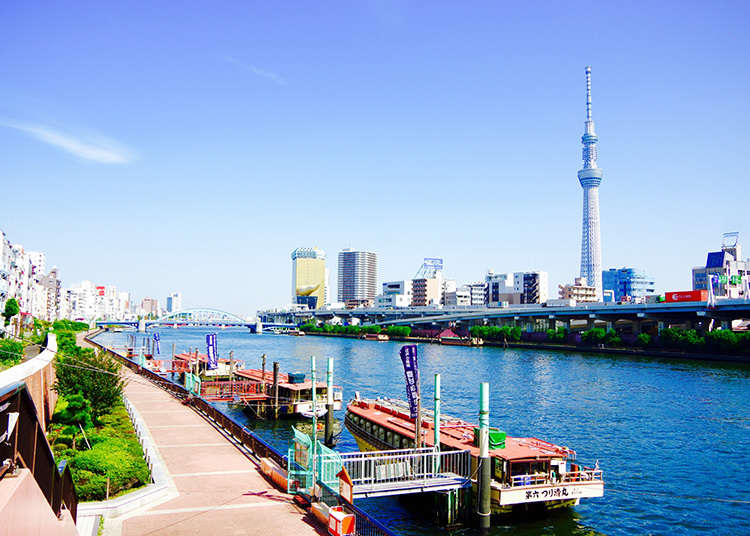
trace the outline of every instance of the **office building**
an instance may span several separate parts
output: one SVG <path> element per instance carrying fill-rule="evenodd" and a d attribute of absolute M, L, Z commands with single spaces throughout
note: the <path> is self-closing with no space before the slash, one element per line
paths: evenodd
<path fill-rule="evenodd" d="M 642 270 L 630 267 L 624 267 L 619 269 L 613 268 L 606 271 L 602 272 L 602 282 L 604 291 L 611 291 L 615 301 L 619 302 L 628 301 L 638 302 L 644 300 L 646 296 L 655 293 L 655 282 Z"/>
<path fill-rule="evenodd" d="M 362 306 L 372 306 L 377 292 L 377 257 L 375 253 L 364 251 L 354 251 L 350 249 L 345 249 L 338 254 L 338 301 L 344 303 L 348 309 Z"/>
<path fill-rule="evenodd" d="M 292 266 L 292 303 L 296 305 L 303 305 L 310 309 L 316 309 L 324 307 L 326 303 L 326 292 L 327 280 L 326 257 L 325 252 L 318 248 L 298 248 L 291 252 Z"/>
<path fill-rule="evenodd" d="M 485 279 L 485 303 L 490 306 L 495 306 L 503 304 L 521 304 L 544 303 L 548 298 L 548 273 L 543 271 L 517 272 L 511 274 L 499 274 L 489 271 Z"/>
<path fill-rule="evenodd" d="M 475 306 L 481 306 L 485 304 L 485 291 L 486 287 L 485 283 L 480 282 L 470 283 L 471 284 L 466 285 L 470 292 L 470 305 Z"/>
<path fill-rule="evenodd" d="M 167 296 L 166 301 L 166 313 L 173 313 L 182 310 L 182 298 L 181 293 L 172 293 Z"/>
<path fill-rule="evenodd" d="M 393 308 L 400 307 L 407 307 L 411 305 L 412 297 L 412 280 L 401 280 L 397 281 L 386 282 L 382 284 L 382 293 L 375 298 L 375 307 L 381 307 Z"/>
<path fill-rule="evenodd" d="M 444 305 L 447 307 L 467 307 L 471 306 L 471 289 L 467 286 L 464 286 L 444 293 Z"/>

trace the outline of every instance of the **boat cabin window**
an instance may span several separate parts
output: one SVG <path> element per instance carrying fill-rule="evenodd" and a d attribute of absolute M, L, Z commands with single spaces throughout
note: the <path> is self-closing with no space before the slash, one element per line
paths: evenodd
<path fill-rule="evenodd" d="M 521 475 L 542 474 L 548 474 L 549 470 L 549 462 L 546 460 L 538 460 L 540 461 L 522 462 L 512 462 L 510 472 L 511 476 Z"/>

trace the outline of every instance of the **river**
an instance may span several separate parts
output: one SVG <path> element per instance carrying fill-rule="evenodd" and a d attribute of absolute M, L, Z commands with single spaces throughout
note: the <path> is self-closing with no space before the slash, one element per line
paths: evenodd
<path fill-rule="evenodd" d="M 478 422 L 479 382 L 490 381 L 490 424 L 514 436 L 532 436 L 576 449 L 580 463 L 592 466 L 597 460 L 605 478 L 605 497 L 583 500 L 579 506 L 539 520 L 517 522 L 493 528 L 492 534 L 616 535 L 621 534 L 750 534 L 750 487 L 743 457 L 750 452 L 750 366 L 524 349 L 474 348 L 419 344 L 419 361 L 424 404 L 432 401 L 433 373 L 442 374 L 442 413 Z M 260 368 L 262 354 L 267 354 L 268 366 L 278 360 L 282 372 L 309 372 L 310 356 L 316 354 L 319 370 L 324 374 L 327 356 L 335 357 L 335 384 L 343 386 L 345 402 L 358 390 L 363 397 L 385 396 L 405 398 L 403 371 L 398 354 L 401 343 L 368 341 L 314 336 L 296 337 L 267 334 L 256 335 L 240 329 L 217 330 L 220 357 L 227 357 L 230 350 L 250 368 Z M 378 498 L 357 503 L 400 534 L 451 534 L 432 527 L 408 499 Z M 179 352 L 195 346 L 205 352 L 205 330 L 194 328 L 169 329 L 160 329 L 162 355 L 169 356 L 174 342 Z M 236 408 L 226 408 L 271 443 L 285 451 L 290 434 L 290 422 L 252 421 Z M 126 333 L 104 333 L 96 340 L 111 345 L 125 345 Z M 357 450 L 353 438 L 345 429 L 337 447 L 341 451 Z M 465 529 L 451 533 L 471 536 L 476 531 Z M 343 421 L 344 409 L 336 415 Z"/>

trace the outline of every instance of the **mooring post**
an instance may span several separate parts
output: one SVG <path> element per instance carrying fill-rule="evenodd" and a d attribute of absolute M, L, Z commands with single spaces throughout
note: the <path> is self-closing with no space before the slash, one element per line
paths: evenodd
<path fill-rule="evenodd" d="M 491 506 L 490 501 L 490 482 L 491 476 L 489 450 L 489 383 L 484 382 L 480 384 L 480 404 L 479 421 L 480 427 L 479 450 L 479 471 L 478 492 L 477 511 L 479 528 L 482 535 L 486 535 L 489 531 L 490 525 Z"/>
<path fill-rule="evenodd" d="M 265 378 L 266 366 L 266 353 L 262 354 L 262 374 L 261 378 L 262 378 L 261 384 L 262 392 L 264 395 L 266 391 L 265 386 L 265 382 L 266 376 Z M 231 362 L 230 365 L 231 367 Z"/>
<path fill-rule="evenodd" d="M 325 430 L 325 436 L 324 440 L 326 446 L 331 447 L 333 446 L 333 437 L 334 417 L 333 413 L 334 409 L 333 407 L 334 403 L 333 396 L 333 376 L 334 362 L 333 357 L 328 357 L 327 378 L 327 392 Z"/>
<path fill-rule="evenodd" d="M 279 363 L 275 361 L 273 364 L 273 384 L 274 406 L 274 418 L 278 420 L 279 412 L 279 404 L 278 400 L 279 386 L 278 382 L 279 376 Z"/>

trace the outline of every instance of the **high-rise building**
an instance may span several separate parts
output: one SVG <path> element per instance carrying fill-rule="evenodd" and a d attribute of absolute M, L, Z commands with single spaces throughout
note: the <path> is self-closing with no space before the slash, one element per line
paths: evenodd
<path fill-rule="evenodd" d="M 581 251 L 581 277 L 586 279 L 589 285 L 595 288 L 598 300 L 602 300 L 601 255 L 599 196 L 599 186 L 602 180 L 603 172 L 597 165 L 598 137 L 595 132 L 591 106 L 591 66 L 586 66 L 586 111 L 585 132 L 582 138 L 583 149 L 582 153 L 583 167 L 578 173 L 578 178 L 583 190 L 582 246 Z"/>
<path fill-rule="evenodd" d="M 181 293 L 172 293 L 166 297 L 166 313 L 173 313 L 182 310 L 182 298 Z"/>
<path fill-rule="evenodd" d="M 485 302 L 489 305 L 497 305 L 506 302 L 510 304 L 522 304 L 545 303 L 548 298 L 548 273 L 543 271 L 517 272 L 511 274 L 495 274 L 490 270 L 485 279 Z"/>
<path fill-rule="evenodd" d="M 642 270 L 630 267 L 624 267 L 619 269 L 613 268 L 606 271 L 602 272 L 603 291 L 612 291 L 615 301 L 627 301 L 632 300 L 637 301 L 642 298 L 644 298 L 649 294 L 653 294 L 655 290 L 655 282 Z"/>
<path fill-rule="evenodd" d="M 361 306 L 372 306 L 377 292 L 377 257 L 375 253 L 364 251 L 353 251 L 349 248 L 339 252 L 338 261 L 338 301 L 344 303 L 348 309 Z"/>
<path fill-rule="evenodd" d="M 158 300 L 154 298 L 146 297 L 141 301 L 141 311 L 144 316 L 152 315 L 153 316 L 157 316 L 159 313 L 159 307 Z"/>
<path fill-rule="evenodd" d="M 696 267 L 692 269 L 693 290 L 707 290 L 710 280 L 715 296 L 734 298 L 744 297 L 750 277 L 750 259 L 742 260 L 742 250 L 738 240 L 738 233 L 733 232 L 723 234 L 721 251 L 708 252 L 705 266 Z"/>
<path fill-rule="evenodd" d="M 327 271 L 326 266 L 326 256 L 323 250 L 314 247 L 312 248 L 298 248 L 291 252 L 292 266 L 292 304 L 305 305 L 310 309 L 317 309 L 325 306 L 326 302 Z"/>

